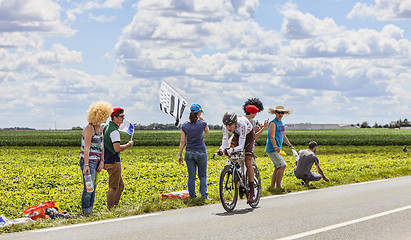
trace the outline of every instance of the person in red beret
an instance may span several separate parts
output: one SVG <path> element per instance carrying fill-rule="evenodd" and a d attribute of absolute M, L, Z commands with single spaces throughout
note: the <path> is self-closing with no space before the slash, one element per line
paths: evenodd
<path fill-rule="evenodd" d="M 263 103 L 257 98 L 251 98 L 246 101 L 243 106 L 243 109 L 246 116 L 245 117 L 250 121 L 254 128 L 255 135 L 255 139 L 257 139 L 261 134 L 268 126 L 268 122 L 269 121 L 265 120 L 263 125 L 259 126 L 256 123 L 254 119 L 258 113 L 264 110 Z"/>
<path fill-rule="evenodd" d="M 124 189 L 124 182 L 122 177 L 122 173 L 120 156 L 120 152 L 128 148 L 130 148 L 134 145 L 134 141 L 130 141 L 126 144 L 120 145 L 120 134 L 118 128 L 123 122 L 125 116 L 123 108 L 114 108 L 111 114 L 111 121 L 103 127 L 104 143 L 104 169 L 108 172 L 109 178 L 109 186 L 107 194 L 107 208 L 110 209 L 118 205 L 122 193 Z"/>

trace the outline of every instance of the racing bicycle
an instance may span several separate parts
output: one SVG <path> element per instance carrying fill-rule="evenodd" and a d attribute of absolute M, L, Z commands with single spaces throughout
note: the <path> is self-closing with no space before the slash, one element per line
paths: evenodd
<path fill-rule="evenodd" d="M 246 167 L 244 163 L 245 155 L 244 151 L 232 153 L 229 157 L 230 163 L 225 166 L 222 171 L 220 177 L 219 187 L 220 199 L 224 209 L 228 212 L 234 211 L 237 202 L 239 196 L 241 200 L 245 194 L 245 199 L 247 199 L 249 195 L 250 191 L 248 180 Z M 252 208 L 256 208 L 259 204 L 261 192 L 261 181 L 259 171 L 253 157 L 254 181 L 254 187 L 255 201 L 249 204 Z M 213 156 L 213 159 L 217 154 L 216 152 Z"/>

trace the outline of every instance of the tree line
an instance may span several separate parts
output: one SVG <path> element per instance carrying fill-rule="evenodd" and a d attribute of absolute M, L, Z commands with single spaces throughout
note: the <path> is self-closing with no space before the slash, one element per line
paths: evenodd
<path fill-rule="evenodd" d="M 411 127 L 411 123 L 409 122 L 407 118 L 403 119 L 405 120 L 398 119 L 400 120 L 394 121 L 388 124 L 380 125 L 379 124 L 375 122 L 375 123 L 372 127 L 373 128 L 396 128 L 407 127 Z M 361 124 L 358 123 L 357 126 L 361 128 L 371 128 L 371 127 L 368 123 L 369 122 L 364 122 Z"/>
<path fill-rule="evenodd" d="M 148 125 L 137 124 L 135 127 L 135 130 L 177 130 L 181 128 L 181 126 L 175 126 L 175 124 L 166 124 L 156 123 L 152 123 Z M 210 125 L 210 124 L 208 125 L 210 130 L 221 129 L 222 129 L 222 125 Z"/>

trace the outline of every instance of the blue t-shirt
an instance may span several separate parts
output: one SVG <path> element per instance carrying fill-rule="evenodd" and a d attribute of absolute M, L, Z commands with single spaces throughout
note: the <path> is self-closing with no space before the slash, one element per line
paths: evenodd
<path fill-rule="evenodd" d="M 201 120 L 197 120 L 195 124 L 192 124 L 188 121 L 183 124 L 181 129 L 186 135 L 186 151 L 201 152 L 206 152 L 206 148 L 203 137 L 203 132 L 207 125 L 207 123 L 206 122 Z"/>
<path fill-rule="evenodd" d="M 276 124 L 275 135 L 276 146 L 280 148 L 280 150 L 283 144 L 284 133 L 285 129 L 285 125 L 284 123 L 279 121 L 276 118 L 270 122 L 270 125 L 273 121 Z M 268 131 L 266 147 L 265 152 L 275 152 L 274 146 L 272 144 L 269 131 Z"/>

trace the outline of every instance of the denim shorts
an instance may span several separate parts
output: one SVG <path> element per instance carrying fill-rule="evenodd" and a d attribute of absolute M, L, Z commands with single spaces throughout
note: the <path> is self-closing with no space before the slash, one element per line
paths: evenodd
<path fill-rule="evenodd" d="M 270 159 L 273 163 L 275 168 L 279 168 L 285 166 L 286 166 L 285 160 L 284 159 L 279 153 L 273 152 L 266 152 Z"/>

